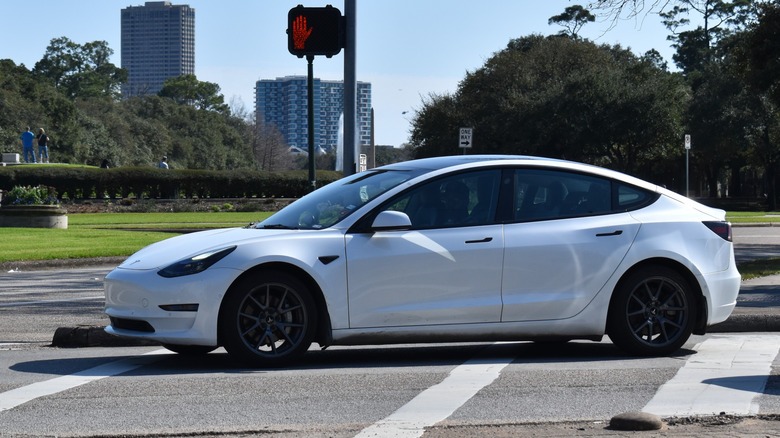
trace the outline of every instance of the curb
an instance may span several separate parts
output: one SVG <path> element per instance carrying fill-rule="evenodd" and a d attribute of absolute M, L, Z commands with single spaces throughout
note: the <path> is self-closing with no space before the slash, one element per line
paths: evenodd
<path fill-rule="evenodd" d="M 78 326 L 76 327 L 61 327 L 57 328 L 54 334 L 52 342 L 52 347 L 69 348 L 96 347 L 117 347 L 140 346 L 157 346 L 161 343 L 141 339 L 125 338 L 110 334 L 105 331 L 103 327 L 85 326 Z"/>
<path fill-rule="evenodd" d="M 726 321 L 712 326 L 707 329 L 707 333 L 743 332 L 776 332 L 780 331 L 780 315 L 776 314 L 757 313 L 755 314 L 732 314 Z"/>

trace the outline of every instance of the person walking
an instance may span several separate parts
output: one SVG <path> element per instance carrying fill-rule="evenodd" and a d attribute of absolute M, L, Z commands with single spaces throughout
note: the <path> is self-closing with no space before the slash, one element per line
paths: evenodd
<path fill-rule="evenodd" d="M 49 137 L 45 134 L 45 130 L 42 128 L 39 129 L 39 135 L 35 138 L 37 138 L 38 148 L 39 155 L 38 156 L 41 163 L 49 163 L 48 145 Z"/>
<path fill-rule="evenodd" d="M 24 157 L 26 164 L 31 162 L 29 158 L 31 155 L 32 163 L 37 163 L 35 153 L 33 147 L 33 140 L 35 139 L 35 135 L 31 132 L 30 127 L 26 127 L 26 132 L 22 133 L 20 137 L 21 142 L 23 147 L 23 151 Z"/>
<path fill-rule="evenodd" d="M 169 169 L 169 166 L 167 162 L 167 156 L 163 156 L 162 159 L 163 160 L 159 162 L 157 167 L 160 168 L 165 169 Z"/>

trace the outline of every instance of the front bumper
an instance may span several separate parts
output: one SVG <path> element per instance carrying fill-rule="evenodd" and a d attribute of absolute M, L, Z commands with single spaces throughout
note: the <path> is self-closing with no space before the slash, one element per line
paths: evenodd
<path fill-rule="evenodd" d="M 112 323 L 105 329 L 109 333 L 121 336 L 146 339 L 170 344 L 218 346 L 217 329 L 220 306 L 225 293 L 242 271 L 233 269 L 213 267 L 198 274 L 173 278 L 165 278 L 157 275 L 157 270 L 138 270 L 118 268 L 107 275 L 104 284 L 106 300 L 105 311 Z M 164 310 L 161 306 L 171 309 L 177 310 Z"/>

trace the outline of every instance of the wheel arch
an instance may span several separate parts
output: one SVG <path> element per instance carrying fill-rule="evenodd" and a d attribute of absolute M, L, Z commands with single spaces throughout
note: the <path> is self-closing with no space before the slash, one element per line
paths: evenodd
<path fill-rule="evenodd" d="M 332 330 L 330 318 L 323 292 L 316 281 L 304 270 L 291 264 L 282 262 L 270 262 L 255 266 L 238 276 L 227 290 L 225 296 L 231 293 L 234 286 L 240 282 L 245 278 L 261 272 L 282 272 L 293 276 L 305 284 L 311 293 L 317 310 L 317 327 L 314 336 L 314 341 L 324 348 L 332 344 Z M 217 325 L 218 329 L 217 338 L 220 345 L 222 345 L 221 321 L 226 300 L 222 298 L 218 315 L 219 320 Z"/>
<path fill-rule="evenodd" d="M 615 285 L 612 291 L 608 311 L 608 319 L 612 317 L 613 303 L 616 297 L 616 293 L 621 287 L 626 278 L 630 276 L 633 272 L 648 266 L 662 266 L 673 270 L 682 276 L 691 288 L 694 293 L 696 300 L 696 321 L 694 322 L 693 333 L 699 335 L 704 333 L 706 329 L 707 313 L 707 303 L 700 284 L 693 272 L 681 263 L 675 260 L 661 257 L 647 259 L 637 263 L 623 273 L 620 279 Z"/>

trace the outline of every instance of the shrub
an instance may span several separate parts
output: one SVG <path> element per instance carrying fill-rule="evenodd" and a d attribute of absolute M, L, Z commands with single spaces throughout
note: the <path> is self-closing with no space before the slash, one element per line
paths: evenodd
<path fill-rule="evenodd" d="M 2 205 L 58 205 L 57 192 L 55 188 L 42 185 L 36 186 L 16 186 L 5 195 L 2 200 Z"/>

